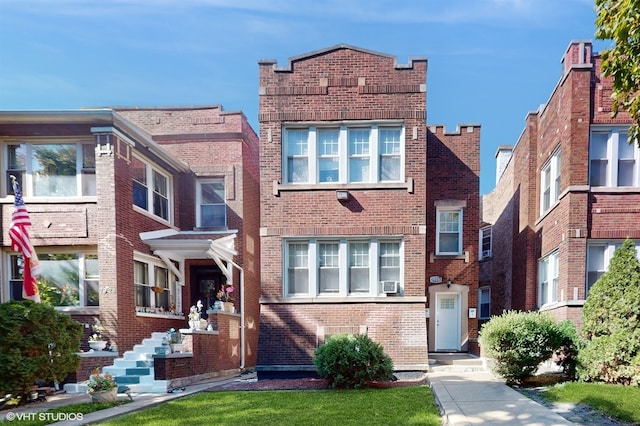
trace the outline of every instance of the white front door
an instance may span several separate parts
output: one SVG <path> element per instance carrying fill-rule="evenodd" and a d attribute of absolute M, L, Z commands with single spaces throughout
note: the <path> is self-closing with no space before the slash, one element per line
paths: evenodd
<path fill-rule="evenodd" d="M 436 344 L 435 351 L 460 351 L 460 295 L 457 293 L 436 293 L 436 313 L 435 320 L 436 322 L 435 333 Z"/>

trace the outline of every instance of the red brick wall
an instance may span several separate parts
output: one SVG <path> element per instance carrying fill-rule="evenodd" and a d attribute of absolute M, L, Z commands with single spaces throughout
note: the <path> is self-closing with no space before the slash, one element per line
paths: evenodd
<path fill-rule="evenodd" d="M 425 363 L 427 354 L 423 304 L 411 303 L 388 305 L 384 303 L 326 304 L 282 304 L 282 241 L 285 236 L 395 235 L 404 237 L 405 270 L 405 296 L 425 297 L 424 235 L 420 231 L 420 226 L 425 224 L 426 99 L 424 89 L 426 81 L 426 61 L 418 60 L 403 68 L 395 68 L 395 58 L 356 49 L 339 47 L 296 58 L 287 69 L 280 69 L 271 61 L 260 62 L 260 133 L 262 292 L 263 301 L 261 313 L 258 364 L 264 366 L 310 364 L 316 341 L 316 327 L 321 324 L 350 325 L 370 324 L 369 334 L 384 342 L 385 348 L 394 351 L 395 364 Z M 404 121 L 406 131 L 405 150 L 405 179 L 414 179 L 414 190 L 412 194 L 405 189 L 349 188 L 351 200 L 343 204 L 336 200 L 335 189 L 281 190 L 278 197 L 273 195 L 274 182 L 282 183 L 282 128 L 284 122 L 305 122 L 398 119 Z M 404 337 L 417 343 L 412 348 L 392 343 L 400 341 L 400 333 L 383 332 L 387 312 L 405 312 L 410 319 L 403 333 L 409 333 Z M 413 139 L 414 127 L 417 133 Z"/>

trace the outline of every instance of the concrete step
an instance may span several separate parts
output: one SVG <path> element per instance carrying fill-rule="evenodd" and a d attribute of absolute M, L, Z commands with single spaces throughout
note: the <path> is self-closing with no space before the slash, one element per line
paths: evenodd
<path fill-rule="evenodd" d="M 436 372 L 482 372 L 487 371 L 486 363 L 484 359 L 465 353 L 430 353 L 429 358 L 430 370 Z"/>

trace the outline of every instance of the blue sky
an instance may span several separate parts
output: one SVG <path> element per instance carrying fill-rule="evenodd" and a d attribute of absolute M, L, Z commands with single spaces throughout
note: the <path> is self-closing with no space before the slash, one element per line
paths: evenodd
<path fill-rule="evenodd" d="M 133 106 L 222 105 L 226 111 L 242 110 L 258 132 L 258 59 L 275 59 L 283 66 L 289 58 L 342 43 L 396 56 L 399 63 L 407 63 L 410 56 L 428 57 L 427 94 L 427 123 L 444 125 L 453 131 L 459 123 L 481 123 L 481 193 L 487 193 L 495 187 L 495 154 L 497 146 L 514 144 L 522 131 L 526 114 L 547 101 L 560 76 L 562 55 L 571 40 L 593 40 L 596 52 L 611 44 L 595 40 L 594 0 L 139 0 L 0 0 L 0 109 L 72 109 L 84 107 Z"/>

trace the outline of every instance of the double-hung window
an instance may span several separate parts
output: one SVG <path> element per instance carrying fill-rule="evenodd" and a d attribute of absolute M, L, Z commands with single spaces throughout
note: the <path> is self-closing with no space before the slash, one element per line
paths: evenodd
<path fill-rule="evenodd" d="M 436 221 L 437 234 L 436 239 L 436 255 L 458 255 L 462 254 L 462 209 L 456 208 L 454 209 L 438 209 Z"/>
<path fill-rule="evenodd" d="M 490 287 L 483 287 L 479 289 L 479 304 L 480 310 L 479 315 L 479 319 L 489 319 L 491 315 L 491 291 Z"/>
<path fill-rule="evenodd" d="M 612 128 L 594 128 L 591 133 L 589 153 L 590 161 L 590 186 L 595 187 L 640 187 L 640 150 L 636 143 L 629 144 L 626 129 Z"/>
<path fill-rule="evenodd" d="M 202 180 L 198 182 L 197 201 L 198 208 L 197 213 L 197 222 L 198 226 L 203 228 L 210 227 L 226 227 L 226 210 L 225 187 L 224 178 L 216 179 Z"/>
<path fill-rule="evenodd" d="M 96 196 L 95 167 L 95 143 L 81 142 L 51 142 L 27 142 L 16 144 L 11 143 L 6 146 L 7 193 L 13 194 L 12 182 L 10 176 L 14 176 L 20 184 L 24 196 L 35 197 L 63 197 Z"/>
<path fill-rule="evenodd" d="M 559 267 L 559 252 L 557 251 L 546 256 L 539 261 L 539 268 L 538 306 L 540 307 L 547 304 L 553 303 L 558 301 L 558 289 Z"/>
<path fill-rule="evenodd" d="M 586 289 L 587 293 L 596 281 L 608 270 L 610 261 L 613 257 L 616 249 L 620 248 L 622 245 L 622 241 L 599 241 L 595 240 L 588 243 L 587 250 L 587 266 Z M 640 241 L 635 241 L 635 246 L 638 259 L 640 260 Z"/>
<path fill-rule="evenodd" d="M 156 216 L 170 222 L 171 190 L 171 182 L 169 176 L 161 171 L 160 169 L 138 157 L 132 157 L 131 166 L 131 170 L 133 177 L 133 204 L 138 207 L 151 213 Z"/>
<path fill-rule="evenodd" d="M 542 214 L 549 210 L 558 200 L 560 195 L 560 180 L 561 174 L 560 165 L 560 151 L 556 149 L 556 151 L 541 169 L 541 187 L 540 210 Z"/>
<path fill-rule="evenodd" d="M 369 183 L 402 182 L 404 178 L 404 147 L 405 143 L 404 128 L 401 122 L 375 123 L 363 123 L 341 122 L 325 126 L 295 127 L 285 127 L 283 134 L 283 182 L 290 184 Z"/>
<path fill-rule="evenodd" d="M 99 306 L 99 282 L 98 259 L 96 254 L 86 253 L 50 253 L 38 252 L 41 272 L 36 280 L 42 302 L 57 306 L 80 307 Z M 21 300 L 24 268 L 24 263 L 21 255 L 10 255 L 10 272 L 10 300 Z"/>
<path fill-rule="evenodd" d="M 174 294 L 176 290 L 175 279 L 173 275 L 163 263 L 154 259 L 141 258 L 134 260 L 134 292 L 135 304 L 138 311 L 141 308 L 151 308 L 155 310 L 169 311 L 171 306 L 171 300 L 177 296 Z"/>
<path fill-rule="evenodd" d="M 340 240 L 330 239 L 289 240 L 284 242 L 284 271 L 286 271 L 285 293 L 286 297 L 347 296 L 378 296 L 383 294 L 381 282 L 390 281 L 398 283 L 398 292 L 401 292 L 402 270 L 402 242 L 398 240 L 353 238 Z"/>
<path fill-rule="evenodd" d="M 492 257 L 492 226 L 488 226 L 480 229 L 480 260 L 486 259 Z"/>

